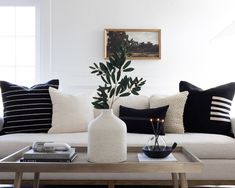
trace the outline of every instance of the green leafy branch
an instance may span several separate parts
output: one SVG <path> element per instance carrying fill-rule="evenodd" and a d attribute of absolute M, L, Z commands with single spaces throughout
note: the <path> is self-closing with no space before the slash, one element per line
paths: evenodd
<path fill-rule="evenodd" d="M 105 62 L 106 63 L 100 62 L 99 64 L 95 63 L 93 65 L 88 67 L 92 70 L 91 73 L 101 77 L 102 81 L 104 82 L 104 86 L 99 86 L 97 90 L 97 97 L 92 97 L 96 100 L 92 103 L 96 109 L 107 109 L 112 108 L 113 104 L 119 97 L 123 97 L 131 95 L 129 94 L 139 95 L 139 91 L 140 91 L 142 86 L 145 84 L 146 80 L 143 80 L 143 78 L 132 78 L 124 74 L 134 71 L 134 67 L 130 67 L 131 61 L 126 61 L 126 56 L 127 52 L 124 48 L 120 48 L 120 51 L 116 52 L 114 52 L 111 57 L 110 55 L 109 61 Z"/>

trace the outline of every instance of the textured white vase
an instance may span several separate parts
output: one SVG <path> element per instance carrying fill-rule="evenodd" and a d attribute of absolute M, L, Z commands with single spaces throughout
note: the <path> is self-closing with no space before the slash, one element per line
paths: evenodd
<path fill-rule="evenodd" d="M 100 115 L 95 119 L 91 121 L 88 127 L 88 151 L 87 153 L 88 157 L 88 161 L 96 163 L 116 163 L 121 162 L 126 160 L 127 156 L 127 140 L 126 142 L 127 133 L 126 124 L 120 119 L 114 115 L 112 109 L 104 109 Z"/>

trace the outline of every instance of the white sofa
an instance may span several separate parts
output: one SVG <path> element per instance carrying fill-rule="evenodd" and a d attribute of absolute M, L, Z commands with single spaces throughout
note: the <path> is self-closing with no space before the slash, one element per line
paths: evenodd
<path fill-rule="evenodd" d="M 168 133 L 163 137 L 168 145 L 172 145 L 173 142 L 177 142 L 179 146 L 182 146 L 186 148 L 202 160 L 204 165 L 202 173 L 188 174 L 189 184 L 235 184 L 235 139 L 227 136 L 214 134 L 192 133 L 176 134 L 172 133 Z M 58 134 L 38 133 L 32 133 L 10 134 L 0 136 L 0 159 L 11 153 L 26 146 L 30 145 L 35 141 L 44 141 L 65 142 L 71 145 L 82 146 L 87 146 L 87 132 L 81 132 L 77 133 L 62 133 Z M 41 178 L 43 180 L 58 180 L 56 181 L 72 180 L 71 182 L 83 180 L 113 180 L 117 181 L 128 180 L 144 180 L 144 183 L 153 182 L 149 180 L 159 180 L 168 182 L 171 178 L 171 174 L 140 174 L 136 173 L 130 174 L 91 174 L 81 174 L 77 173 L 63 174 L 59 173 L 55 174 L 42 173 Z M 138 96 L 134 97 L 127 97 L 117 102 L 113 109 L 115 114 L 118 115 L 118 108 L 120 104 L 139 109 L 149 107 L 149 98 L 144 96 Z M 140 134 L 128 133 L 127 138 L 128 146 L 144 146 L 148 140 L 153 135 L 145 134 Z M 0 173 L 0 183 L 14 178 L 14 173 Z M 235 118 L 232 118 L 232 127 L 235 135 Z M 26 174 L 23 179 L 32 179 L 32 174 Z M 2 118 L 0 118 L 0 128 L 2 125 Z M 96 117 L 97 115 L 97 111 L 95 111 Z"/>

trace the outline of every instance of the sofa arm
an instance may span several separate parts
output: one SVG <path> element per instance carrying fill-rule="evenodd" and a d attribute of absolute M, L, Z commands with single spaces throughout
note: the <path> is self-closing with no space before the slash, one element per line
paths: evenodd
<path fill-rule="evenodd" d="M 235 136 L 235 117 L 233 117 L 231 118 L 232 130 L 232 131 Z"/>
<path fill-rule="evenodd" d="M 0 132 L 2 130 L 3 126 L 3 118 L 0 114 Z"/>

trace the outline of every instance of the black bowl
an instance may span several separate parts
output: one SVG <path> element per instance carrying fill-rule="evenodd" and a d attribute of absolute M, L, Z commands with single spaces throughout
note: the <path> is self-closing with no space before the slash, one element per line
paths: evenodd
<path fill-rule="evenodd" d="M 155 149 L 154 146 L 146 146 L 142 148 L 142 150 L 146 156 L 147 155 L 150 158 L 164 158 L 171 154 L 177 145 L 178 144 L 174 143 L 173 146 L 155 146 Z"/>

